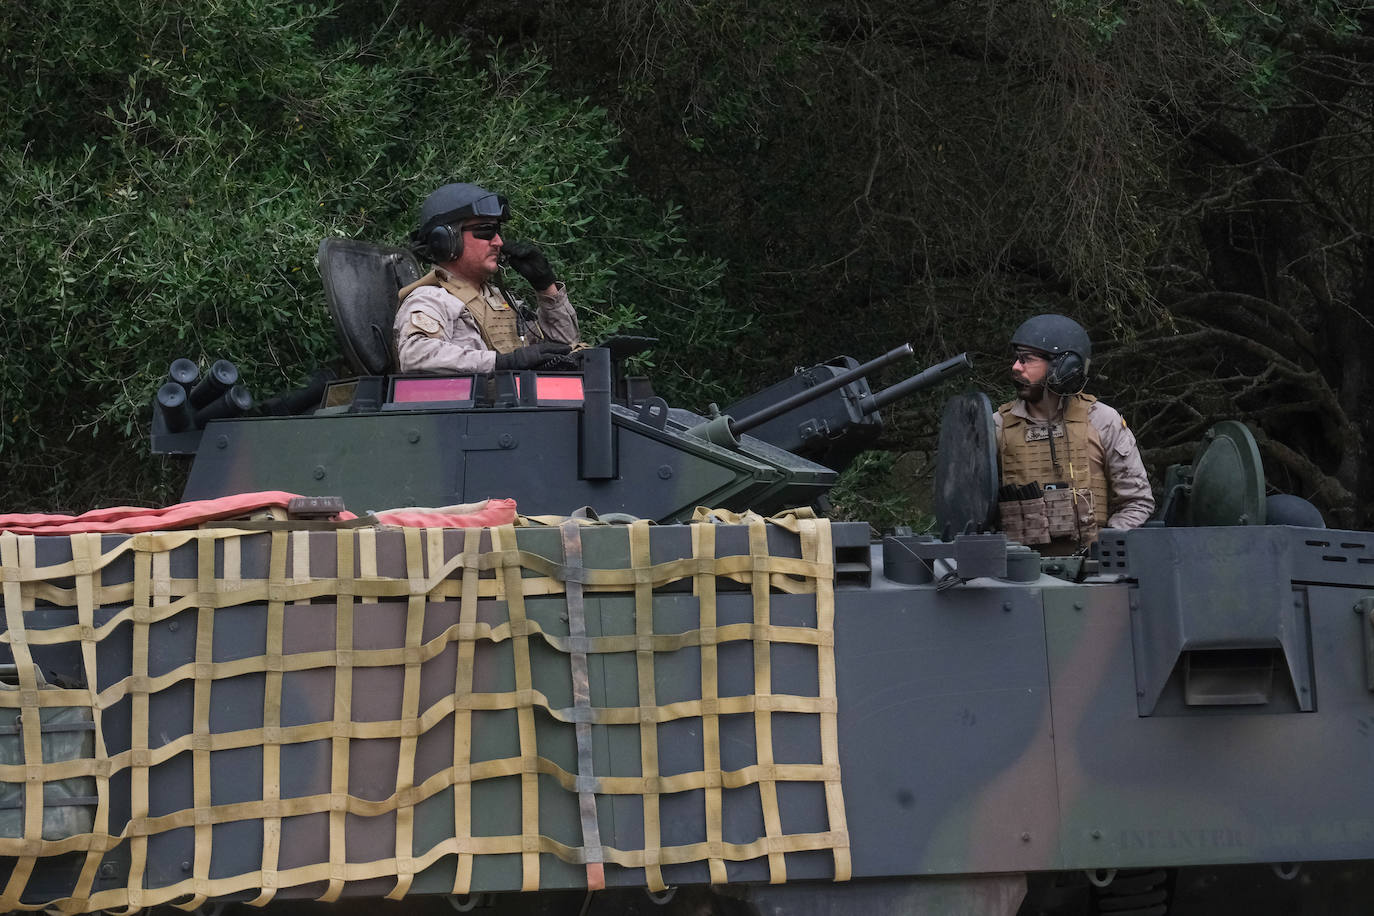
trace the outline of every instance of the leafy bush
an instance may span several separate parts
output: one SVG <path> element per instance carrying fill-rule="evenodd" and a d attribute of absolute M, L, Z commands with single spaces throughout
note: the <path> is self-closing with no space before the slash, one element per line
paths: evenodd
<path fill-rule="evenodd" d="M 340 235 L 401 244 L 423 197 L 443 181 L 468 180 L 508 193 L 515 214 L 511 234 L 543 244 L 573 293 L 587 339 L 643 323 L 671 340 L 684 363 L 721 328 L 720 266 L 683 250 L 676 211 L 656 207 L 630 191 L 616 132 L 599 108 L 548 90 L 546 66 L 533 56 L 476 59 L 462 41 L 406 30 L 383 31 L 362 43 L 330 37 L 330 9 L 269 0 L 229 0 L 186 6 L 116 0 L 8 4 L 0 13 L 0 29 L 9 35 L 0 71 L 0 197 L 0 457 L 5 469 L 0 508 L 81 509 L 95 504 L 175 498 L 176 475 L 147 457 L 147 404 L 173 358 L 231 359 L 260 398 L 297 384 L 315 368 L 336 361 L 336 343 L 313 258 L 322 237 Z"/>

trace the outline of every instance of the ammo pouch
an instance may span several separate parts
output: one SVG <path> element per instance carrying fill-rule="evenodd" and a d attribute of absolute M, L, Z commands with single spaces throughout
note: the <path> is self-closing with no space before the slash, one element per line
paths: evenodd
<path fill-rule="evenodd" d="M 1002 528 L 1008 539 L 1027 545 L 1045 544 L 1051 540 L 1047 502 L 1044 496 L 1032 499 L 1000 501 L 999 508 Z"/>
<path fill-rule="evenodd" d="M 1028 546 L 1046 544 L 1054 540 L 1070 540 L 1082 545 L 1094 539 L 1098 532 L 1094 511 L 1095 507 L 1093 495 L 1088 489 L 1046 489 L 1042 497 L 1032 499 L 1000 501 L 999 506 L 1002 529 L 1008 538 Z"/>
<path fill-rule="evenodd" d="M 1098 530 L 1095 519 L 1093 494 L 1090 490 L 1063 488 L 1044 491 L 1044 498 L 1047 511 L 1049 535 L 1051 539 L 1071 539 L 1085 545 L 1096 537 Z"/>

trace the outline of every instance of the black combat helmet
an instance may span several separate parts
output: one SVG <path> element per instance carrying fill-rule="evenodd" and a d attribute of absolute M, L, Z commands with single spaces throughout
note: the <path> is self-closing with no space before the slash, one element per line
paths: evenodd
<path fill-rule="evenodd" d="M 1092 352 L 1090 339 L 1082 326 L 1066 316 L 1055 314 L 1041 314 L 1024 321 L 1011 338 L 1012 346 L 1032 349 L 1049 355 L 1050 367 L 1045 380 L 1046 385 L 1054 394 L 1069 395 L 1081 391 L 1085 385 Z"/>
<path fill-rule="evenodd" d="M 457 228 L 464 219 L 484 216 L 504 220 L 509 218 L 509 208 L 505 197 L 468 183 L 451 183 L 440 187 L 427 197 L 420 210 L 418 228 L 412 236 L 412 249 L 421 257 L 434 262 L 445 262 L 458 259 L 462 249 L 462 234 Z"/>

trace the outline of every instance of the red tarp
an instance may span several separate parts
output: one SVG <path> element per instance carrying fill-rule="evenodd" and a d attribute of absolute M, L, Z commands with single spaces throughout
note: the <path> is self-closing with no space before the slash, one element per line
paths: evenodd
<path fill-rule="evenodd" d="M 199 527 L 211 522 L 243 517 L 272 508 L 284 509 L 295 494 L 278 491 L 265 491 L 183 503 L 163 508 L 121 507 L 92 510 L 77 516 L 45 514 L 0 514 L 0 530 L 20 534 L 62 535 L 77 533 L 131 533 Z M 490 499 L 470 506 L 442 508 L 404 508 L 375 513 L 379 524 L 406 527 L 489 527 L 514 523 L 517 505 L 513 499 Z M 356 519 L 355 514 L 345 511 L 338 517 L 342 520 Z"/>

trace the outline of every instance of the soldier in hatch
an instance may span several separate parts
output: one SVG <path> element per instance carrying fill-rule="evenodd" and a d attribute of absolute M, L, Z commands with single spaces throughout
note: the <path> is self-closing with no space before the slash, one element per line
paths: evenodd
<path fill-rule="evenodd" d="M 503 221 L 510 217 L 506 199 L 472 184 L 456 183 L 442 186 L 425 199 L 411 244 L 418 255 L 436 265 L 434 271 L 399 292 L 400 305 L 393 328 L 400 372 L 489 373 L 493 371 L 541 368 L 574 368 L 567 355 L 578 340 L 578 322 L 563 284 L 557 281 L 546 257 L 534 245 L 502 239 Z M 503 251 L 510 265 L 533 286 L 538 304 L 537 315 L 507 293 L 494 281 Z"/>
<path fill-rule="evenodd" d="M 1068 555 L 1088 546 L 1102 527 L 1125 529 L 1141 526 L 1153 513 L 1154 501 L 1135 439 L 1119 412 L 1083 392 L 1091 359 L 1091 343 L 1085 330 L 1076 322 L 1062 315 L 1042 314 L 1025 321 L 1011 338 L 1015 357 L 1010 371 L 1019 397 L 1001 406 L 994 416 L 1002 481 L 1000 504 L 1003 526 L 1010 536 L 1029 544 L 1049 544 L 1043 553 Z"/>

